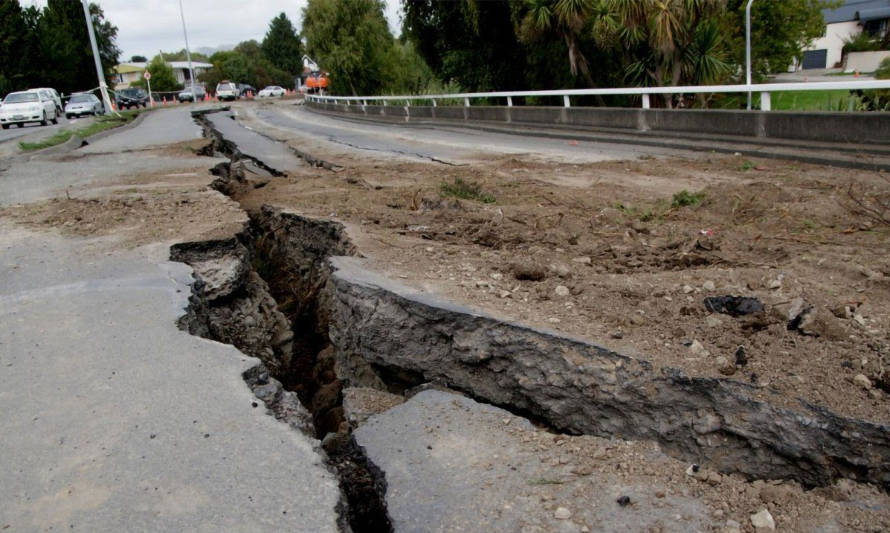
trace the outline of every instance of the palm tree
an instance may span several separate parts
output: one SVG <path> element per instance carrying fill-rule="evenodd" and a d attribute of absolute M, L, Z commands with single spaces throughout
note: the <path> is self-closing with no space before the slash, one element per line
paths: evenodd
<path fill-rule="evenodd" d="M 595 40 L 600 46 L 622 49 L 626 56 L 626 79 L 637 85 L 678 85 L 682 83 L 711 83 L 729 72 L 730 66 L 725 60 L 725 44 L 714 18 L 726 8 L 726 0 L 600 0 L 592 28 Z M 664 102 L 671 108 L 671 100 L 668 96 Z"/>
<path fill-rule="evenodd" d="M 591 76 L 588 62 L 580 48 L 580 38 L 583 30 L 588 23 L 596 5 L 596 0 L 526 0 L 527 10 L 520 24 L 519 35 L 522 42 L 534 42 L 550 34 L 556 34 L 565 44 L 568 55 L 569 68 L 573 76 L 581 75 L 587 84 L 592 87 L 596 85 Z"/>

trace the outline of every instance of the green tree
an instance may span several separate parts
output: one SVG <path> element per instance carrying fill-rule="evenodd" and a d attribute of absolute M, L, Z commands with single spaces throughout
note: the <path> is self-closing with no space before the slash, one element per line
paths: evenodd
<path fill-rule="evenodd" d="M 564 42 L 570 70 L 573 76 L 581 75 L 588 85 L 592 87 L 596 85 L 591 75 L 588 61 L 581 48 L 581 33 L 591 25 L 591 16 L 596 5 L 594 0 L 525 0 L 528 8 L 520 24 L 519 36 L 524 42 L 534 44 L 549 34 L 554 34 Z"/>
<path fill-rule="evenodd" d="M 129 61 L 135 63 L 148 62 L 148 60 L 145 56 L 137 55 L 132 55 Z"/>
<path fill-rule="evenodd" d="M 302 70 L 302 43 L 292 23 L 283 11 L 282 13 L 270 21 L 269 29 L 265 36 L 261 46 L 264 56 L 276 67 L 293 75 L 301 74 Z"/>
<path fill-rule="evenodd" d="M 27 66 L 30 61 L 23 53 L 27 46 L 30 33 L 18 0 L 7 0 L 0 3 L 0 94 L 5 94 L 9 92 L 25 88 L 29 83 L 29 70 Z"/>
<path fill-rule="evenodd" d="M 182 85 L 178 83 L 174 73 L 172 67 L 168 64 L 159 56 L 155 56 L 147 66 L 146 70 L 151 74 L 151 86 L 153 92 L 161 92 L 178 91 L 182 89 Z M 141 78 L 137 81 L 132 83 L 130 86 L 146 88 L 148 84 Z"/>
<path fill-rule="evenodd" d="M 842 2 L 835 0 L 782 0 L 753 2 L 751 15 L 752 72 L 762 80 L 767 74 L 786 71 L 795 59 L 801 57 L 803 51 L 813 40 L 822 36 L 825 30 L 825 24 L 821 9 L 839 6 Z M 734 63 L 741 66 L 745 65 L 745 24 L 744 20 L 745 0 L 727 0 L 727 17 L 724 34 L 729 36 Z"/>
<path fill-rule="evenodd" d="M 175 52 L 161 52 L 166 61 L 186 61 L 188 58 L 187 50 L 184 48 Z M 201 62 L 209 62 L 208 56 L 199 52 L 191 51 L 190 56 L 192 61 Z"/>
<path fill-rule="evenodd" d="M 540 71 L 544 77 L 551 74 L 546 61 L 541 65 L 543 69 L 531 74 L 527 69 L 527 51 L 514 32 L 513 7 L 507 0 L 495 0 L 480 2 L 473 0 L 443 2 L 436 0 L 403 0 L 404 16 L 402 32 L 402 38 L 410 42 L 439 79 L 451 82 L 455 81 L 464 87 L 476 91 L 501 90 L 521 90 L 529 87 L 530 79 Z"/>
<path fill-rule="evenodd" d="M 41 81 L 44 85 L 54 87 L 62 92 L 69 93 L 94 87 L 96 83 L 94 62 L 81 3 L 68 0 L 49 0 L 37 20 L 37 30 L 40 53 Z M 114 66 L 118 63 L 120 52 L 116 45 L 117 28 L 105 19 L 103 11 L 95 4 L 90 4 L 89 8 L 95 31 L 101 61 L 107 83 L 113 87 Z"/>
<path fill-rule="evenodd" d="M 316 60 L 323 69 L 331 73 L 331 92 L 358 94 L 377 94 L 392 80 L 387 78 L 389 68 L 388 59 L 392 57 L 393 38 L 389 31 L 383 12 L 382 0 L 309 0 L 303 11 L 303 28 L 308 54 Z"/>

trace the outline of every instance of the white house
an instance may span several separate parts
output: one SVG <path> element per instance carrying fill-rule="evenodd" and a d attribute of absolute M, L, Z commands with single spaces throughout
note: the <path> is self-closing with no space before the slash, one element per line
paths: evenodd
<path fill-rule="evenodd" d="M 804 69 L 820 69 L 840 67 L 842 59 L 842 51 L 845 40 L 864 31 L 879 35 L 886 31 L 890 20 L 890 0 L 847 0 L 839 8 L 822 10 L 826 26 L 825 34 L 814 42 L 804 53 L 800 67 Z"/>
<path fill-rule="evenodd" d="M 120 89 L 129 87 L 130 84 L 140 79 L 147 66 L 147 63 L 141 62 L 121 63 L 114 68 L 117 74 L 116 87 Z M 167 63 L 172 69 L 178 83 L 184 86 L 189 84 L 190 77 L 188 65 L 188 61 L 168 61 Z M 192 66 L 196 77 L 214 66 L 209 63 L 192 61 Z"/>

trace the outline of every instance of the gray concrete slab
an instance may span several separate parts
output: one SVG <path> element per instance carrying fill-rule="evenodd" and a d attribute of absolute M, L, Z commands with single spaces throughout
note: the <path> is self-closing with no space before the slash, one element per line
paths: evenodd
<path fill-rule="evenodd" d="M 163 262 L 166 247 L 108 254 L 90 254 L 91 243 L 32 233 L 9 226 L 0 231 L 0 400 L 0 445 L 5 459 L 0 463 L 0 528 L 11 531 L 336 531 L 337 484 L 309 439 L 252 406 L 256 400 L 239 374 L 257 362 L 228 346 L 193 337 L 174 325 L 188 301 L 190 276 L 186 265 Z"/>
<path fill-rule="evenodd" d="M 207 114 L 208 119 L 219 132 L 228 140 L 235 143 L 242 153 L 259 160 L 269 167 L 283 173 L 289 170 L 305 166 L 304 162 L 291 151 L 285 143 L 273 140 L 247 128 L 235 121 L 233 114 L 226 112 Z"/>
<path fill-rule="evenodd" d="M 93 142 L 78 151 L 85 153 L 120 152 L 127 150 L 137 150 L 155 146 L 192 140 L 202 137 L 202 130 L 193 120 L 190 113 L 191 109 L 185 106 L 166 109 L 157 109 L 147 114 L 138 127 L 118 132 Z"/>
<path fill-rule="evenodd" d="M 214 159 L 196 156 L 189 156 L 177 157 L 148 152 L 89 154 L 82 154 L 79 150 L 69 154 L 29 160 L 19 158 L 6 161 L 7 168 L 0 164 L 0 206 L 31 202 L 54 197 L 64 197 L 67 189 L 92 184 L 96 185 L 118 183 L 127 178 L 147 173 L 172 172 L 181 169 L 213 166 Z"/>
<path fill-rule="evenodd" d="M 396 532 L 577 532 L 586 531 L 609 532 L 645 531 L 682 532 L 708 530 L 708 510 L 694 498 L 672 495 L 662 498 L 656 496 L 657 488 L 637 479 L 608 474 L 592 476 L 580 474 L 569 451 L 574 444 L 566 441 L 564 449 L 554 445 L 554 436 L 536 429 L 526 420 L 495 407 L 478 403 L 457 394 L 431 390 L 419 393 L 406 402 L 371 418 L 354 433 L 357 442 L 366 449 L 369 458 L 386 473 L 387 486 L 386 501 Z M 622 495 L 629 496 L 635 505 L 622 508 L 615 500 Z M 553 460 L 553 451 L 542 452 L 545 442 L 565 459 Z M 570 516 L 557 514 L 558 508 L 564 508 Z"/>

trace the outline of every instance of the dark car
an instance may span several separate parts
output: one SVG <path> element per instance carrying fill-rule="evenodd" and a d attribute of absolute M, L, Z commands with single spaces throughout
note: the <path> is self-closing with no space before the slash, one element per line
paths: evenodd
<path fill-rule="evenodd" d="M 242 84 L 237 84 L 240 96 L 242 97 L 246 97 L 249 91 L 255 97 L 258 92 L 256 88 L 252 86 L 247 84 Z"/>
<path fill-rule="evenodd" d="M 149 100 L 148 94 L 142 88 L 127 88 L 116 92 L 115 99 L 115 103 L 118 109 L 137 107 L 147 107 Z"/>

